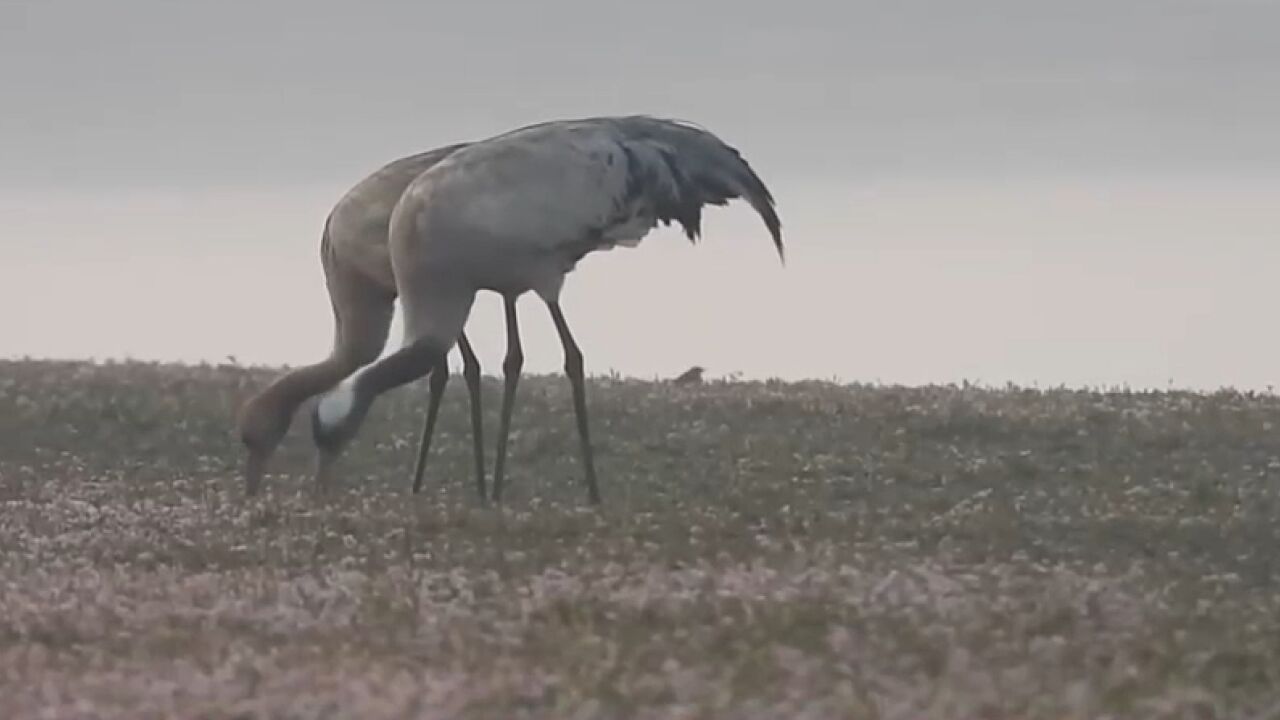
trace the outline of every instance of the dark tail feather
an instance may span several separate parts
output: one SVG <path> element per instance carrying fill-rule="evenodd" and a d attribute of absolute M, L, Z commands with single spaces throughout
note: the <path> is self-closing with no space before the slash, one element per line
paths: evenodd
<path fill-rule="evenodd" d="M 780 260 L 785 264 L 785 254 L 781 231 L 781 222 L 776 210 L 774 198 L 764 183 L 737 150 L 724 144 L 725 149 L 732 153 L 739 166 L 738 179 L 743 190 L 738 196 L 744 197 L 760 216 L 770 233 Z M 706 196 L 725 198 L 716 204 L 723 204 L 730 196 L 724 192 L 734 190 L 721 184 L 712 184 L 704 181 Z"/>
<path fill-rule="evenodd" d="M 643 158 L 659 157 L 661 168 L 641 161 L 646 177 L 641 181 L 652 192 L 660 222 L 678 222 L 692 242 L 700 236 L 701 209 L 703 205 L 725 205 L 730 199 L 741 198 L 747 201 L 760 216 L 770 233 L 781 261 L 785 261 L 780 219 L 776 211 L 774 198 L 763 182 L 739 152 L 709 132 L 691 124 L 645 117 L 633 117 L 620 120 L 621 130 L 633 141 L 643 145 L 645 151 L 634 154 Z"/>

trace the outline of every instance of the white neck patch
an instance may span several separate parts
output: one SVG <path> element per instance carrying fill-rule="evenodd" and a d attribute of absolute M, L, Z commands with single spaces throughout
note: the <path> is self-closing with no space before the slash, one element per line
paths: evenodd
<path fill-rule="evenodd" d="M 323 396 L 318 405 L 317 412 L 320 423 L 326 430 L 331 429 L 342 423 L 350 415 L 355 403 L 355 382 L 357 375 L 353 374 L 344 380 L 332 390 Z"/>

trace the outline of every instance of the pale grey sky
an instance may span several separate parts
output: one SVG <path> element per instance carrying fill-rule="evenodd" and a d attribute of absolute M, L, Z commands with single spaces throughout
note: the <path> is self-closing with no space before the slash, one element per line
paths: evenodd
<path fill-rule="evenodd" d="M 6 0 L 0 4 L 0 324 L 0 355 L 209 359 L 302 363 L 327 353 L 332 329 L 315 249 L 325 213 L 348 186 L 393 157 L 550 118 L 637 112 L 695 119 L 741 149 L 777 194 L 790 260 L 781 270 L 758 221 L 740 205 L 708 213 L 706 243 L 692 249 L 672 230 L 657 232 L 640 248 L 589 258 L 569 280 L 564 304 L 594 371 L 669 375 L 697 362 L 712 372 L 916 383 L 958 381 L 1262 387 L 1280 380 L 1280 341 L 1273 329 L 1280 194 L 1280 2 L 1243 0 L 791 2 L 606 3 L 224 2 Z M 530 369 L 558 369 L 560 350 L 543 311 L 531 297 L 522 306 Z M 470 323 L 489 372 L 499 366 L 503 338 L 497 301 L 487 298 Z"/>

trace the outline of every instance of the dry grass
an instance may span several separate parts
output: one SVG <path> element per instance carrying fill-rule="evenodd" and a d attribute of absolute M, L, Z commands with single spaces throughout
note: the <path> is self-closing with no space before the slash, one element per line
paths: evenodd
<path fill-rule="evenodd" d="M 606 507 L 584 510 L 569 397 L 562 378 L 527 378 L 521 387 L 512 446 L 512 493 L 503 511 L 478 509 L 473 497 L 464 388 L 452 382 L 429 470 L 434 486 L 418 499 L 405 492 L 425 389 L 420 384 L 383 400 L 344 467 L 348 486 L 330 503 L 311 499 L 305 422 L 297 422 L 263 499 L 246 503 L 234 477 L 240 451 L 229 432 L 230 410 L 275 373 L 231 367 L 2 362 L 0 383 L 0 717 L 441 718 L 920 718 L 1265 717 L 1280 694 L 1280 600 L 1275 588 L 1280 399 L 1252 395 L 850 387 L 821 384 L 714 384 L 686 387 L 597 378 L 589 389 Z M 497 382 L 486 379 L 487 429 L 495 427 Z"/>

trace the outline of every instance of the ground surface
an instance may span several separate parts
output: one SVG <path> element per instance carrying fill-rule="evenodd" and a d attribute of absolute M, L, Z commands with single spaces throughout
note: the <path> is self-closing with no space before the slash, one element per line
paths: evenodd
<path fill-rule="evenodd" d="M 691 388 L 597 377 L 589 387 L 605 508 L 584 510 L 570 399 L 563 378 L 528 378 L 521 386 L 512 444 L 511 493 L 504 511 L 478 509 L 473 493 L 465 394 L 455 375 L 430 464 L 430 491 L 415 499 L 405 492 L 425 387 L 417 384 L 378 405 L 343 470 L 348 483 L 336 500 L 320 503 L 309 494 L 307 426 L 299 417 L 262 499 L 247 502 L 234 478 L 240 450 L 228 430 L 232 409 L 275 372 L 234 368 L 0 362 L 0 717 L 473 718 L 899 718 L 1272 717 L 1280 707 L 1280 595 L 1276 594 L 1280 464 L 1280 399 L 1268 396 L 844 387 L 822 384 L 710 384 Z M 499 385 L 485 380 L 490 454 Z"/>

